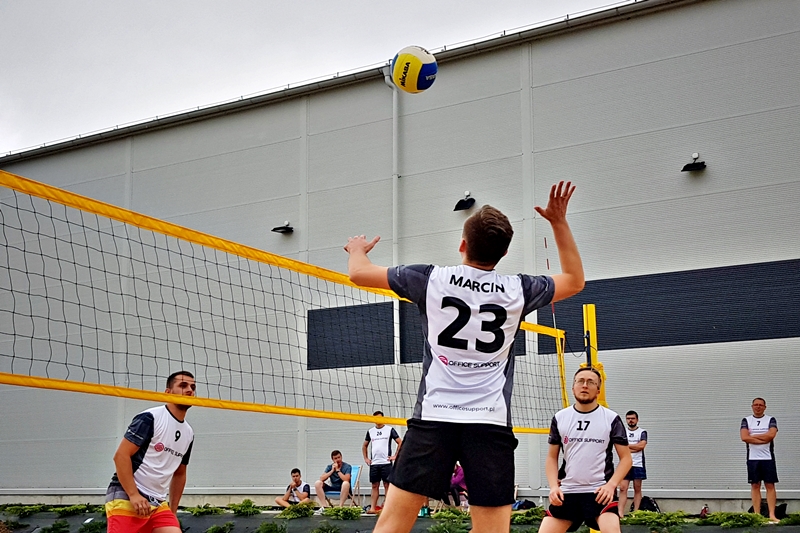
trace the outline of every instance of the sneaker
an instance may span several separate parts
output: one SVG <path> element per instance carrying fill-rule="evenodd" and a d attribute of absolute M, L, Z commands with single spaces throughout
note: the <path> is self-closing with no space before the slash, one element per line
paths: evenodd
<path fill-rule="evenodd" d="M 318 516 L 322 515 L 324 511 L 324 507 L 321 507 L 316 510 L 315 510 L 313 514 L 316 516 Z"/>

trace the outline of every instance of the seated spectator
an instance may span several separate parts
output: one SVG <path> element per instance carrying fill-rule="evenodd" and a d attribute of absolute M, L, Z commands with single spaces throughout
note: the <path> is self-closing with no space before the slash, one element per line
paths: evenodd
<path fill-rule="evenodd" d="M 310 486 L 302 481 L 301 476 L 301 471 L 297 468 L 293 468 L 291 472 L 292 481 L 287 488 L 286 492 L 283 497 L 279 497 L 275 499 L 276 504 L 282 507 L 288 507 L 296 504 L 310 502 Z"/>
<path fill-rule="evenodd" d="M 315 487 L 317 498 L 321 508 L 324 509 L 327 500 L 325 494 L 327 492 L 340 492 L 340 504 L 343 504 L 347 499 L 350 491 L 351 467 L 348 463 L 343 462 L 340 450 L 332 450 L 331 455 L 332 463 L 326 467 L 325 471 L 315 483 Z"/>

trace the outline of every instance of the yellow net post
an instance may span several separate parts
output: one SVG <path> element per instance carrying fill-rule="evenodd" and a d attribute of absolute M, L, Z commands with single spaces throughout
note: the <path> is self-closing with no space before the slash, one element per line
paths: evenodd
<path fill-rule="evenodd" d="M 602 380 L 601 388 L 599 394 L 598 403 L 605 407 L 609 407 L 606 400 L 606 375 L 602 363 L 598 360 L 596 316 L 596 311 L 595 304 L 583 304 L 584 338 L 584 344 L 588 354 L 587 363 L 582 363 L 580 367 L 584 368 L 590 365 L 591 367 L 596 369 L 600 372 Z"/>
<path fill-rule="evenodd" d="M 608 407 L 605 394 L 606 382 L 606 375 L 604 371 L 602 363 L 598 361 L 597 340 L 596 315 L 596 309 L 594 304 L 583 304 L 583 310 L 584 330 L 585 334 L 584 338 L 586 351 L 589 354 L 587 363 L 582 363 L 581 367 L 591 366 L 600 372 L 602 380 L 598 401 L 603 407 Z M 600 533 L 598 530 L 590 529 L 590 533 Z"/>

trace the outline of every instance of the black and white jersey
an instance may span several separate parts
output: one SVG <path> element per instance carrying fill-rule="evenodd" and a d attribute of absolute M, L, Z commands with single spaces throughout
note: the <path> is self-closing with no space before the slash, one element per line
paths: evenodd
<path fill-rule="evenodd" d="M 123 437 L 140 448 L 131 458 L 135 483 L 142 493 L 160 500 L 165 500 L 174 473 L 181 464 L 188 465 L 193 443 L 193 431 L 188 422 L 178 420 L 171 414 L 166 406 L 159 406 L 144 411 L 135 416 Z M 112 477 L 111 486 L 121 486 L 116 473 Z"/>
<path fill-rule="evenodd" d="M 412 418 L 425 420 L 464 423 L 483 423 L 511 426 L 510 400 L 513 383 L 514 360 L 510 353 L 520 323 L 527 314 L 551 302 L 554 292 L 554 281 L 548 276 L 504 275 L 463 265 L 447 267 L 428 265 L 410 265 L 390 268 L 388 272 L 389 285 L 398 295 L 414 302 L 419 307 L 424 340 L 423 373 Z"/>
<path fill-rule="evenodd" d="M 288 502 L 296 504 L 301 502 L 297 494 L 290 484 L 287 488 L 289 492 Z M 301 481 L 296 491 L 300 493 L 304 493 L 310 496 L 310 485 Z"/>
<path fill-rule="evenodd" d="M 613 448 L 615 444 L 628 445 L 624 423 L 616 412 L 601 406 L 588 413 L 583 413 L 570 406 L 560 411 L 553 417 L 548 442 L 552 445 L 560 445 L 564 454 L 564 463 L 559 474 L 563 494 L 592 492 L 610 480 L 614 473 L 613 456 Z"/>
<path fill-rule="evenodd" d="M 373 427 L 368 430 L 364 441 L 371 442 L 371 465 L 377 465 L 390 464 L 389 458 L 392 454 L 392 443 L 399 439 L 399 435 L 393 427 L 385 424 L 382 428 Z"/>
<path fill-rule="evenodd" d="M 639 442 L 648 440 L 647 431 L 639 427 L 635 430 L 628 428 L 626 428 L 629 445 L 639 444 Z M 635 452 L 631 452 L 632 460 L 632 466 L 635 467 L 646 468 L 645 463 L 645 457 L 644 450 Z"/>
<path fill-rule="evenodd" d="M 742 419 L 741 426 L 742 429 L 748 429 L 750 435 L 760 435 L 768 433 L 771 427 L 777 428 L 777 420 L 773 417 L 764 415 L 761 417 L 749 416 Z M 746 443 L 748 456 L 748 460 L 775 460 L 774 449 L 774 440 L 764 444 L 754 444 Z"/>

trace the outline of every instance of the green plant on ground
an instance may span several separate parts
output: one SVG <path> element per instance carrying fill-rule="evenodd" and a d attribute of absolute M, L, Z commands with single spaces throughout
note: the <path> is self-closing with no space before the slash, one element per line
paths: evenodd
<path fill-rule="evenodd" d="M 331 524 L 324 520 L 319 526 L 311 530 L 309 533 L 340 533 L 341 529 L 337 526 Z"/>
<path fill-rule="evenodd" d="M 277 518 L 291 519 L 309 517 L 313 515 L 315 510 L 315 505 L 311 502 L 307 502 L 305 503 L 296 504 L 286 508 L 277 515 Z"/>
<path fill-rule="evenodd" d="M 355 520 L 360 519 L 361 515 L 362 509 L 358 507 L 327 507 L 322 514 L 336 520 Z"/>
<path fill-rule="evenodd" d="M 544 507 L 534 507 L 536 508 L 529 509 L 523 512 L 518 512 L 512 513 L 511 520 L 511 524 L 518 525 L 529 525 L 537 522 L 541 522 L 544 516 Z"/>
<path fill-rule="evenodd" d="M 233 530 L 235 526 L 235 522 L 227 522 L 223 525 L 213 525 L 205 531 L 207 533 L 229 533 Z"/>
<path fill-rule="evenodd" d="M 272 522 L 264 521 L 253 533 L 287 533 L 287 528 L 285 524 L 277 524 Z"/>
<path fill-rule="evenodd" d="M 23 529 L 29 527 L 29 524 L 21 523 L 18 521 L 9 520 L 7 521 L 0 521 L 0 526 L 1 524 L 0 530 L 7 531 L 13 531 L 17 529 Z"/>
<path fill-rule="evenodd" d="M 538 533 L 539 528 L 537 527 L 529 527 L 531 528 L 523 529 L 512 529 L 512 533 Z"/>
<path fill-rule="evenodd" d="M 464 521 L 470 518 L 467 515 L 459 509 L 454 507 L 450 508 L 445 508 L 433 514 L 432 518 L 436 520 Z"/>
<path fill-rule="evenodd" d="M 102 520 L 93 520 L 90 522 L 86 522 L 82 524 L 78 532 L 79 533 L 104 533 L 106 530 L 106 522 Z"/>
<path fill-rule="evenodd" d="M 85 513 L 94 513 L 102 511 L 104 508 L 101 506 L 93 505 L 86 503 L 88 504 L 80 504 L 64 507 L 54 507 L 50 509 L 60 518 L 72 516 Z"/>
<path fill-rule="evenodd" d="M 56 520 L 52 525 L 48 527 L 44 527 L 40 529 L 40 533 L 69 533 L 69 523 L 65 520 Z"/>
<path fill-rule="evenodd" d="M 791 513 L 793 514 L 788 514 L 785 518 L 781 519 L 779 525 L 800 525 L 800 513 Z"/>
<path fill-rule="evenodd" d="M 432 526 L 431 526 L 426 530 L 430 533 L 468 533 L 468 528 L 461 519 L 457 520 L 448 519 L 444 520 L 440 520 L 440 522 Z"/>
<path fill-rule="evenodd" d="M 5 515 L 14 515 L 21 519 L 28 517 L 40 512 L 47 511 L 48 506 L 40 504 L 35 505 L 9 505 L 4 510 Z"/>
<path fill-rule="evenodd" d="M 701 526 L 714 525 L 727 529 L 732 528 L 742 528 L 753 527 L 757 528 L 768 523 L 768 519 L 759 514 L 753 513 L 714 512 L 709 514 L 706 518 L 699 519 L 696 524 Z"/>
<path fill-rule="evenodd" d="M 244 499 L 241 504 L 229 504 L 228 507 L 233 511 L 235 516 L 252 516 L 261 513 L 261 508 L 255 505 L 253 501 L 249 499 Z"/>
<path fill-rule="evenodd" d="M 619 521 L 623 525 L 643 525 L 648 527 L 651 532 L 664 533 L 679 533 L 682 527 L 687 523 L 684 511 L 659 513 L 658 512 L 638 510 L 627 515 Z"/>
<path fill-rule="evenodd" d="M 224 514 L 224 509 L 217 507 L 212 506 L 207 503 L 202 506 L 192 507 L 187 507 L 185 510 L 190 513 L 195 517 L 202 516 Z"/>

